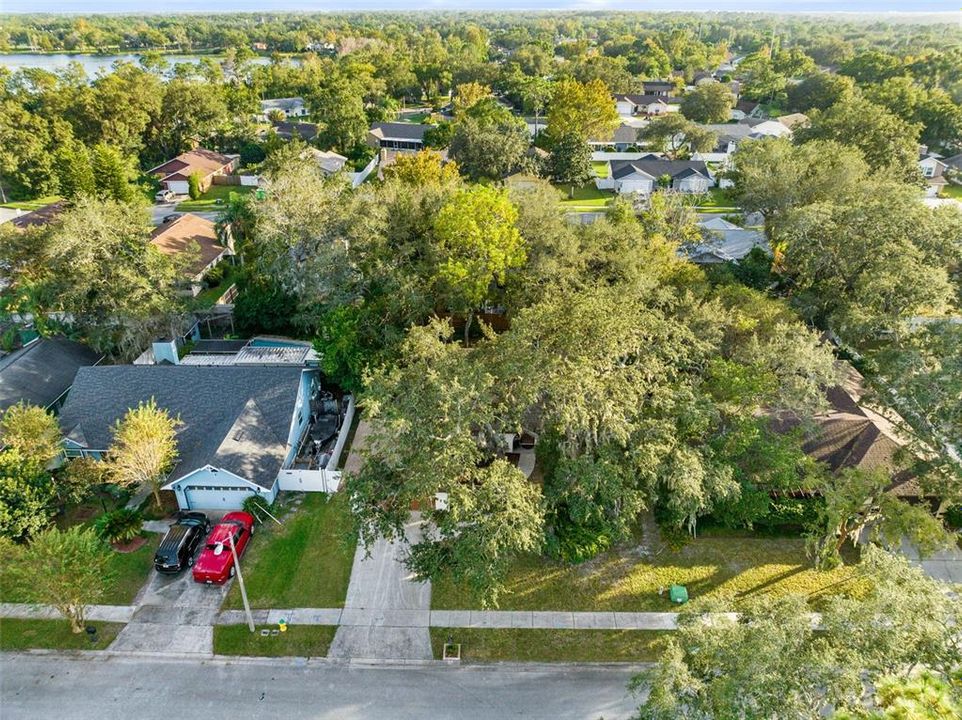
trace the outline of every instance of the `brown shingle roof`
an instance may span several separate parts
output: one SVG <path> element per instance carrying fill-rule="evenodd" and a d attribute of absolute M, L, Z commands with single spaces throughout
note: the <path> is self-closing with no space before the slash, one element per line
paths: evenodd
<path fill-rule="evenodd" d="M 151 236 L 151 243 L 166 255 L 175 256 L 199 247 L 199 253 L 184 271 L 189 278 L 195 278 L 202 273 L 207 266 L 225 252 L 226 248 L 220 243 L 214 223 L 197 215 L 187 213 L 157 227 Z"/>
<path fill-rule="evenodd" d="M 171 160 L 150 170 L 149 173 L 163 179 L 173 175 L 181 176 L 173 179 L 185 179 L 194 173 L 199 173 L 203 179 L 222 169 L 234 160 L 225 155 L 201 148 L 196 149 L 183 153 Z"/>
<path fill-rule="evenodd" d="M 11 224 L 16 227 L 22 229 L 35 226 L 46 225 L 58 216 L 65 210 L 67 205 L 66 201 L 61 200 L 44 206 L 32 211 L 19 216 L 11 220 Z"/>

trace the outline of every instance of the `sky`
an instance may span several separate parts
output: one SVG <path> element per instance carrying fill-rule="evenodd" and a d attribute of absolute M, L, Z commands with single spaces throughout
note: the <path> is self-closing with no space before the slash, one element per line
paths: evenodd
<path fill-rule="evenodd" d="M 422 10 L 476 11 L 533 10 L 703 10 L 726 11 L 887 13 L 894 12 L 960 12 L 962 0 L 666 0 L 358 0 L 331 2 L 319 0 L 205 0 L 199 3 L 195 0 L 0 0 L 0 13 L 124 13 L 231 12 L 312 11 L 351 12 L 373 10 L 405 11 Z"/>

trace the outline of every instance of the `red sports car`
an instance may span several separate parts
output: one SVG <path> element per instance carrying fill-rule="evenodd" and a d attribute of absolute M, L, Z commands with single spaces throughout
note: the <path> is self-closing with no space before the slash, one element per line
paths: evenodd
<path fill-rule="evenodd" d="M 207 543 L 193 566 L 193 577 L 196 582 L 211 584 L 223 584 L 236 573 L 230 539 L 232 536 L 238 557 L 243 553 L 254 531 L 254 517 L 247 512 L 230 512 L 214 527 L 207 539 Z"/>

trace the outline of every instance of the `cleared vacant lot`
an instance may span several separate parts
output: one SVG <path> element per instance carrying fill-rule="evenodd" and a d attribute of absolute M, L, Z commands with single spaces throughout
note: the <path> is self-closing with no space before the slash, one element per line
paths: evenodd
<path fill-rule="evenodd" d="M 667 588 L 672 584 L 686 584 L 691 598 L 731 594 L 738 600 L 762 594 L 783 595 L 793 593 L 805 593 L 816 603 L 820 595 L 859 591 L 854 568 L 848 566 L 826 572 L 816 571 L 806 557 L 803 540 L 798 538 L 740 537 L 708 537 L 692 540 L 678 550 L 664 548 L 648 555 L 643 546 L 608 553 L 583 564 L 567 565 L 536 557 L 527 557 L 514 564 L 507 583 L 508 591 L 499 600 L 500 609 L 594 611 L 670 611 L 674 607 L 667 598 Z M 432 607 L 439 609 L 475 608 L 479 605 L 464 590 L 444 580 L 433 583 Z"/>

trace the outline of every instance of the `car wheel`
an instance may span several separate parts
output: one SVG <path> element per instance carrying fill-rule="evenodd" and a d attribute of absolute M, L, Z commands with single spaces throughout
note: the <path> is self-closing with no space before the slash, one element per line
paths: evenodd
<path fill-rule="evenodd" d="M 236 571 L 234 566 L 231 566 L 230 570 L 229 571 L 229 577 L 232 578 L 236 575 L 235 574 Z"/>

